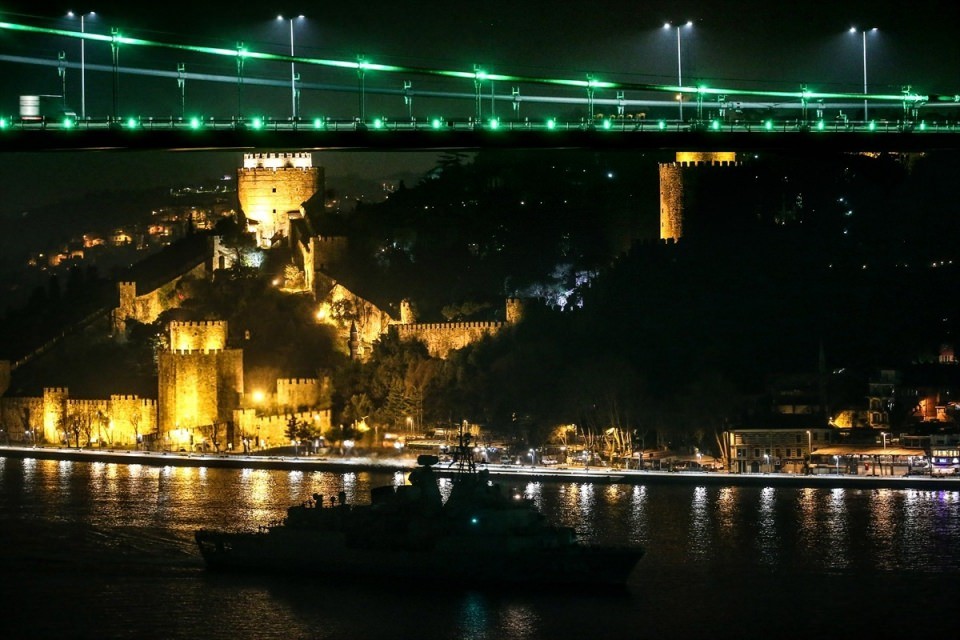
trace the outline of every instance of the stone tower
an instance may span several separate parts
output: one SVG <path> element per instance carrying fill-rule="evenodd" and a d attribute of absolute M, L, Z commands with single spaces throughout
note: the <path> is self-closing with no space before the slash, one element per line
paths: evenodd
<path fill-rule="evenodd" d="M 243 167 L 238 170 L 238 197 L 240 206 L 250 226 L 254 228 L 258 246 L 269 248 L 276 241 L 290 236 L 290 218 L 302 215 L 301 206 L 323 188 L 324 179 L 322 169 L 312 165 L 312 155 L 308 152 L 289 153 L 256 153 L 244 154 Z"/>
<path fill-rule="evenodd" d="M 242 349 L 227 349 L 227 323 L 223 321 L 204 322 L 171 322 L 169 326 L 170 349 L 159 354 L 158 408 L 159 412 L 158 436 L 163 440 L 168 438 L 174 430 L 192 431 L 216 423 L 226 423 L 231 419 L 233 410 L 238 407 L 243 388 Z"/>
<path fill-rule="evenodd" d="M 516 324 L 523 318 L 524 312 L 524 302 L 519 298 L 515 298 L 511 297 L 506 299 L 505 307 L 506 321 L 509 324 Z"/>
<path fill-rule="evenodd" d="M 705 204 L 711 200 L 712 182 L 728 180 L 733 181 L 734 176 L 729 168 L 738 166 L 735 152 L 677 152 L 675 163 L 661 163 L 659 167 L 660 183 L 660 239 L 665 240 L 677 240 L 689 234 L 692 226 L 696 230 L 697 222 L 690 219 L 690 213 L 696 206 Z"/>
<path fill-rule="evenodd" d="M 400 303 L 400 324 L 411 324 L 416 322 L 416 317 L 410 300 L 405 298 Z"/>

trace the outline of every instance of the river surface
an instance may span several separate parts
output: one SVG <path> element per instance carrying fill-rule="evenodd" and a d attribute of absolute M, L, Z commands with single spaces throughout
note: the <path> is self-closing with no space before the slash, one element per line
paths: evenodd
<path fill-rule="evenodd" d="M 536 482 L 504 479 L 500 482 L 532 498 L 551 522 L 574 527 L 585 541 L 642 544 L 648 551 L 623 592 L 533 591 L 490 592 L 443 588 L 427 575 L 369 585 L 325 583 L 271 577 L 218 575 L 206 572 L 191 538 L 197 528 L 254 528 L 283 517 L 287 505 L 345 490 L 348 501 L 366 502 L 372 486 L 404 482 L 400 473 L 345 473 L 185 468 L 0 458 L 0 638 L 388 638 L 392 639 L 681 638 L 921 637 L 931 632 L 954 638 L 960 621 L 960 491 L 759 488 L 633 485 Z"/>

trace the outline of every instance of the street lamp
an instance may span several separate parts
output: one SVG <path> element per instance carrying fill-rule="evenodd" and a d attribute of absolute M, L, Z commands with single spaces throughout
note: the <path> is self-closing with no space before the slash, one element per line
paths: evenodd
<path fill-rule="evenodd" d="M 296 120 L 298 114 L 297 103 L 295 64 L 291 59 L 291 81 L 292 115 L 292 119 Z M 282 15 L 277 15 L 277 21 L 287 20 L 289 23 L 290 45 L 290 56 L 294 58 L 294 21 L 304 19 L 304 15 L 301 14 L 294 18 L 285 19 Z"/>
<path fill-rule="evenodd" d="M 868 89 L 867 80 L 867 59 L 866 36 L 867 32 L 876 32 L 878 29 L 874 27 L 868 30 L 860 30 L 852 26 L 849 30 L 850 33 L 860 33 L 862 37 L 862 49 L 863 71 L 863 92 L 865 97 L 864 102 L 864 121 L 868 121 L 868 102 L 866 98 Z"/>
<path fill-rule="evenodd" d="M 692 28 L 693 22 L 688 20 L 685 24 L 674 27 L 669 21 L 663 24 L 663 29 L 667 30 L 672 28 L 676 28 L 677 44 L 678 79 L 678 87 L 682 87 L 682 75 L 681 52 L 681 28 Z M 683 120 L 683 94 L 679 93 L 679 118 L 682 123 Z"/>
<path fill-rule="evenodd" d="M 86 119 L 85 106 L 85 38 L 81 38 L 81 118 Z M 75 17 L 79 17 L 80 23 L 80 30 L 81 34 L 85 34 L 85 17 L 95 17 L 96 13 L 92 11 L 89 12 L 76 14 L 72 11 L 68 11 L 67 16 L 71 18 Z"/>
<path fill-rule="evenodd" d="M 839 455 L 834 455 L 835 462 L 836 466 L 836 474 L 839 475 Z"/>

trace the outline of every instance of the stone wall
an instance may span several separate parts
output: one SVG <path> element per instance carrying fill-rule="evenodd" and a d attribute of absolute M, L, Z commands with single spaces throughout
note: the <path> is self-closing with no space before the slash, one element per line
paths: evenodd
<path fill-rule="evenodd" d="M 419 340 L 425 344 L 430 356 L 445 359 L 452 350 L 460 349 L 481 339 L 486 336 L 494 334 L 506 327 L 522 320 L 524 313 L 524 302 L 518 298 L 508 298 L 505 302 L 505 312 L 506 322 L 474 322 L 428 323 L 403 322 L 392 324 L 390 329 L 396 331 L 400 340 Z M 401 319 L 413 319 L 413 314 L 408 301 L 404 300 L 401 304 Z"/>
<path fill-rule="evenodd" d="M 286 436 L 286 432 L 290 418 L 300 421 L 312 422 L 322 434 L 331 430 L 331 409 L 318 409 L 300 412 L 276 414 L 272 415 L 259 415 L 256 409 L 238 409 L 233 412 L 234 433 L 238 441 L 234 446 L 240 445 L 245 438 L 250 440 L 253 444 L 253 448 L 267 448 L 281 446 L 289 446 L 289 440 Z"/>
<path fill-rule="evenodd" d="M 418 340 L 424 343 L 432 357 L 446 358 L 450 351 L 462 348 L 477 341 L 486 336 L 494 334 L 506 326 L 506 322 L 454 322 L 456 323 L 396 324 L 392 325 L 391 329 L 397 331 L 401 340 Z"/>
<path fill-rule="evenodd" d="M 69 432 L 70 444 L 76 444 L 70 423 L 74 419 L 81 424 L 81 446 L 134 446 L 138 441 L 138 437 L 156 432 L 157 422 L 157 404 L 155 400 L 132 395 L 112 395 L 107 399 L 83 399 L 71 398 L 67 388 L 44 388 L 42 397 L 0 398 L 0 422 L 7 431 L 12 442 L 33 443 L 34 441 L 61 444 L 65 443 L 64 428 Z M 86 431 L 90 432 L 88 440 Z"/>
<path fill-rule="evenodd" d="M 216 351 L 168 351 L 159 354 L 158 398 L 159 412 L 159 431 L 161 436 L 177 428 L 187 429 L 230 420 L 232 411 L 238 407 L 243 389 L 242 349 L 225 349 Z"/>
<path fill-rule="evenodd" d="M 296 409 L 302 407 L 318 407 L 329 393 L 329 378 L 297 378 L 295 379 L 277 379 L 276 405 L 282 409 Z"/>
<path fill-rule="evenodd" d="M 208 351 L 225 349 L 227 340 L 227 321 L 190 321 L 184 322 L 174 321 L 169 323 L 168 327 L 170 334 L 170 349 L 174 351 Z"/>
<path fill-rule="evenodd" d="M 244 167 L 238 170 L 238 197 L 240 206 L 247 219 L 255 228 L 258 246 L 269 248 L 277 238 L 290 236 L 289 214 L 301 215 L 301 205 L 309 200 L 323 187 L 323 168 L 313 167 L 310 153 L 291 154 L 247 154 L 244 158 Z"/>
<path fill-rule="evenodd" d="M 177 283 L 184 277 L 207 277 L 207 264 L 203 262 L 187 272 L 172 279 L 155 289 L 145 292 L 138 292 L 136 283 L 129 281 L 117 282 L 119 302 L 118 307 L 112 311 L 112 326 L 116 335 L 123 335 L 126 329 L 126 323 L 129 318 L 142 323 L 153 323 L 163 311 L 181 306 L 176 290 Z"/>

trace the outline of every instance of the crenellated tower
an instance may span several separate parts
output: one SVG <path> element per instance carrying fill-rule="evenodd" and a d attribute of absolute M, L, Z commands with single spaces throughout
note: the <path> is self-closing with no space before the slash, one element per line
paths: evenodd
<path fill-rule="evenodd" d="M 210 425 L 227 423 L 231 418 L 233 410 L 239 407 L 243 386 L 242 350 L 227 348 L 227 321 L 205 321 L 201 322 L 171 322 L 169 326 L 170 349 L 159 354 L 159 374 L 158 401 L 159 417 L 158 434 L 162 442 L 169 440 L 183 441 L 185 433 L 206 429 Z M 177 436 L 170 438 L 174 431 L 178 432 Z"/>
<path fill-rule="evenodd" d="M 734 183 L 738 173 L 732 169 L 739 166 L 735 152 L 683 152 L 677 151 L 675 162 L 659 164 L 660 188 L 660 240 L 676 240 L 692 234 L 696 235 L 721 221 L 710 221 L 705 210 L 711 208 L 719 194 L 727 189 L 720 188 L 724 182 Z"/>
<path fill-rule="evenodd" d="M 322 168 L 312 166 L 312 153 L 306 152 L 288 153 L 254 153 L 244 154 L 242 168 L 238 170 L 238 197 L 240 206 L 250 226 L 255 232 L 258 246 L 268 248 L 280 239 L 290 237 L 290 218 L 302 216 L 302 205 L 323 189 L 324 178 Z"/>

